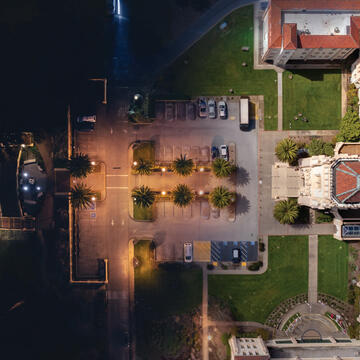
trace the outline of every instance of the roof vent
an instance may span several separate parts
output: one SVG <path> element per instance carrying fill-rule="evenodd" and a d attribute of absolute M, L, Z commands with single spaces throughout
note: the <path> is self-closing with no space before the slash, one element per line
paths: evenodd
<path fill-rule="evenodd" d="M 310 34 L 310 30 L 308 29 L 307 28 L 304 32 L 306 33 L 304 34 L 308 34 L 306 35 Z"/>
<path fill-rule="evenodd" d="M 341 30 L 337 27 L 335 27 L 334 30 L 335 33 L 339 33 L 340 31 Z"/>

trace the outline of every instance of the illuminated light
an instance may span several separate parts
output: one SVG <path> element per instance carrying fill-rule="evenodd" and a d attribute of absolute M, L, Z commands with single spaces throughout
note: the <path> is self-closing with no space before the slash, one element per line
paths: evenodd
<path fill-rule="evenodd" d="M 204 193 L 203 189 L 202 191 L 201 189 L 199 192 L 199 195 L 203 195 Z"/>
<path fill-rule="evenodd" d="M 161 170 L 162 170 L 163 173 L 164 171 L 165 173 L 166 169 L 164 166 Z"/>
<path fill-rule="evenodd" d="M 200 169 L 200 172 L 203 172 L 204 170 L 204 168 L 202 166 Z"/>
<path fill-rule="evenodd" d="M 92 166 L 96 165 L 96 162 L 95 161 L 91 161 L 91 165 L 94 165 Z"/>
<path fill-rule="evenodd" d="M 24 178 L 25 177 L 28 177 L 28 173 L 23 173 Z"/>
<path fill-rule="evenodd" d="M 40 185 L 39 187 L 38 185 L 36 188 L 37 191 L 40 191 L 41 189 Z"/>
<path fill-rule="evenodd" d="M 134 100 L 138 100 L 139 99 L 139 95 L 137 94 L 134 95 Z"/>
<path fill-rule="evenodd" d="M 166 195 L 166 191 L 162 191 L 161 193 L 162 195 Z"/>
<path fill-rule="evenodd" d="M 133 164 L 135 166 L 138 164 L 137 161 L 134 161 Z"/>
<path fill-rule="evenodd" d="M 24 148 L 27 146 L 25 144 L 21 144 L 21 147 Z"/>
<path fill-rule="evenodd" d="M 29 187 L 28 189 L 28 186 L 23 186 L 23 190 L 26 191 L 28 191 Z"/>
<path fill-rule="evenodd" d="M 92 201 L 95 201 L 96 199 L 95 195 L 94 197 L 93 195 L 91 198 Z"/>
<path fill-rule="evenodd" d="M 208 340 L 211 341 L 212 340 L 212 336 L 210 335 L 208 335 Z"/>
<path fill-rule="evenodd" d="M 115 0 L 116 2 L 116 13 L 117 15 L 121 15 L 120 0 Z"/>

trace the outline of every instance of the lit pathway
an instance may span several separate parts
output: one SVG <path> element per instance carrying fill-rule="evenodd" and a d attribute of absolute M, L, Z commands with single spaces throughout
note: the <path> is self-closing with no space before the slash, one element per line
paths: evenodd
<path fill-rule="evenodd" d="M 318 271 L 318 235 L 309 235 L 309 263 L 308 286 L 308 301 L 311 305 L 317 303 L 317 293 Z"/>
<path fill-rule="evenodd" d="M 208 276 L 206 266 L 206 264 L 202 264 L 203 280 L 202 304 L 202 328 L 203 332 L 202 335 L 202 346 L 203 360 L 208 360 L 209 358 L 208 343 Z"/>

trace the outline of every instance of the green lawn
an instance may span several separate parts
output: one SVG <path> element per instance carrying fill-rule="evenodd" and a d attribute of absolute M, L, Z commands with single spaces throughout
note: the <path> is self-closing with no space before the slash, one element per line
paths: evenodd
<path fill-rule="evenodd" d="M 133 208 L 134 209 L 133 216 L 135 220 L 153 220 L 153 206 L 147 207 L 149 208 L 144 208 L 139 206 L 134 203 Z"/>
<path fill-rule="evenodd" d="M 204 96 L 229 95 L 229 89 L 233 89 L 235 95 L 265 95 L 265 130 L 277 130 L 277 73 L 272 70 L 253 70 L 253 6 L 248 6 L 235 11 L 221 22 L 226 21 L 228 25 L 226 29 L 221 31 L 217 25 L 202 38 L 174 63 L 163 75 L 156 86 L 167 97 L 180 98 L 204 95 Z M 251 49 L 247 52 L 240 49 L 245 45 Z M 248 65 L 245 67 L 241 66 L 244 61 Z M 187 64 L 183 63 L 187 59 Z"/>
<path fill-rule="evenodd" d="M 341 118 L 341 74 L 339 70 L 301 70 L 292 72 L 285 71 L 283 74 L 283 128 L 286 130 L 290 129 L 290 121 L 292 130 L 315 130 L 338 129 Z M 307 122 L 293 119 L 300 113 L 309 120 Z M 293 75 L 292 79 L 289 78 L 289 74 Z"/>
<path fill-rule="evenodd" d="M 135 269 L 135 287 L 137 352 L 140 359 L 160 359 L 161 355 L 154 344 L 154 333 L 159 331 L 159 326 L 164 327 L 174 326 L 174 316 L 179 316 L 180 324 L 182 323 L 182 316 L 188 314 L 200 305 L 202 298 L 202 274 L 200 268 L 193 266 L 188 267 L 178 263 L 170 263 L 157 265 L 151 259 L 150 241 L 143 240 L 138 242 L 135 246 L 135 255 L 140 261 L 140 266 Z"/>
<path fill-rule="evenodd" d="M 289 298 L 302 293 L 307 293 L 308 289 L 308 236 L 271 236 L 269 239 L 269 266 L 267 272 L 261 275 L 209 275 L 209 295 L 210 295 L 229 305 L 236 320 L 243 321 L 255 321 L 264 323 L 271 311 L 283 301 Z"/>
<path fill-rule="evenodd" d="M 155 160 L 155 153 L 154 144 L 151 142 L 145 142 L 138 144 L 134 145 L 133 149 L 133 161 L 139 161 L 139 159 L 145 160 L 147 161 L 154 162 Z"/>
<path fill-rule="evenodd" d="M 323 236 L 319 236 L 318 249 L 318 292 L 332 295 L 342 300 L 347 300 L 348 284 L 348 243 L 334 239 L 331 235 L 325 235 Z"/>

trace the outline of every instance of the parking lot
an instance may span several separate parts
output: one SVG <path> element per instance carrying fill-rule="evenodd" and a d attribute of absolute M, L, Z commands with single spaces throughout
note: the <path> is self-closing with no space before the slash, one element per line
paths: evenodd
<path fill-rule="evenodd" d="M 189 207 L 182 209 L 175 206 L 169 201 L 157 203 L 156 221 L 148 223 L 130 221 L 129 226 L 129 234 L 138 238 L 142 236 L 152 236 L 156 244 L 156 258 L 160 261 L 183 261 L 183 243 L 188 242 L 220 242 L 220 255 L 228 259 L 232 249 L 232 241 L 241 242 L 242 255 L 246 262 L 256 260 L 257 256 L 258 222 L 258 181 L 257 164 L 258 160 L 257 145 L 257 119 L 263 115 L 259 111 L 256 115 L 250 107 L 251 126 L 248 131 L 241 131 L 239 125 L 239 98 L 234 96 L 234 100 L 227 98 L 228 119 L 219 119 L 199 118 L 196 99 L 192 101 L 161 101 L 156 104 L 157 118 L 151 126 L 134 128 L 132 134 L 132 141 L 140 140 L 153 140 L 155 145 L 155 158 L 157 162 L 167 164 L 183 154 L 192 159 L 197 163 L 211 163 L 211 146 L 219 147 L 224 144 L 232 148 L 232 158 L 236 159 L 237 171 L 236 176 L 232 179 L 217 179 L 210 173 L 196 173 L 189 177 L 179 177 L 171 173 L 166 173 L 140 177 L 136 177 L 136 185 L 144 184 L 156 189 L 170 191 L 176 184 L 183 183 L 188 185 L 195 190 L 203 190 L 209 193 L 215 186 L 222 185 L 236 189 L 237 196 L 236 213 L 236 218 L 234 222 L 229 222 L 226 208 L 215 215 L 207 201 L 194 201 Z M 259 109 L 258 104 L 254 99 L 253 108 Z"/>

